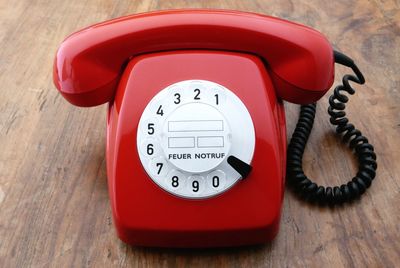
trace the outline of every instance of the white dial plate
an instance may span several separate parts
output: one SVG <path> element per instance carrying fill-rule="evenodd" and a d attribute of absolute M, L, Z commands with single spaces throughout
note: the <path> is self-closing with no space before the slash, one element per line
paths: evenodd
<path fill-rule="evenodd" d="M 214 82 L 202 80 L 187 80 L 173 84 L 162 90 L 155 96 L 146 107 L 140 119 L 137 134 L 137 145 L 140 159 L 144 168 L 152 180 L 163 189 L 177 196 L 188 198 L 205 198 L 213 196 L 225 191 L 237 182 L 241 178 L 240 174 L 227 163 L 227 158 L 232 155 L 246 163 L 250 164 L 254 153 L 255 137 L 253 122 L 248 111 L 243 103 L 232 91 Z"/>

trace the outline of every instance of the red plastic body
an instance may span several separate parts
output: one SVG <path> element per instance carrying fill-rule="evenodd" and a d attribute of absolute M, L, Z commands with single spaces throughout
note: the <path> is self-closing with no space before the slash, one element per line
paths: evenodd
<path fill-rule="evenodd" d="M 131 60 L 125 70 L 118 88 L 114 103 L 110 105 L 107 132 L 107 165 L 110 194 L 114 219 L 119 237 L 125 242 L 136 245 L 166 247 L 199 247 L 232 246 L 262 243 L 270 240 L 277 234 L 284 188 L 286 135 L 283 104 L 277 100 L 274 88 L 262 61 L 255 56 L 228 52 L 183 51 L 149 54 L 137 57 Z M 162 89 L 173 83 L 188 79 L 201 79 L 216 82 L 230 89 L 241 99 L 248 109 L 254 123 L 256 136 L 255 152 L 250 175 L 227 191 L 215 197 L 199 200 L 186 199 L 174 196 L 157 186 L 148 176 L 141 165 L 136 147 L 136 138 L 139 119 L 148 102 Z"/>
<path fill-rule="evenodd" d="M 331 87 L 334 76 L 333 51 L 328 41 L 319 32 L 298 24 L 258 14 L 234 11 L 212 10 L 173 10 L 134 15 L 105 22 L 86 28 L 67 37 L 58 49 L 54 63 L 53 80 L 60 93 L 72 104 L 80 106 L 93 106 L 109 102 L 107 125 L 107 168 L 110 196 L 114 220 L 120 238 L 125 242 L 136 245 L 168 247 L 199 247 L 232 246 L 261 243 L 273 239 L 278 231 L 284 187 L 286 152 L 286 135 L 284 109 L 281 99 L 303 104 L 316 101 Z M 165 192 L 150 179 L 142 167 L 136 148 L 136 135 L 139 119 L 144 109 L 153 96 L 168 85 L 187 79 L 201 79 L 218 83 L 233 91 L 241 100 L 250 112 L 255 128 L 256 141 L 251 174 L 226 192 L 215 197 L 198 200 L 180 198 Z"/>
<path fill-rule="evenodd" d="M 333 52 L 331 46 L 324 36 L 311 28 L 279 19 L 258 14 L 235 11 L 209 10 L 171 10 L 129 16 L 97 24 L 75 33 L 66 38 L 57 52 L 54 64 L 54 83 L 67 100 L 78 106 L 92 106 L 101 104 L 112 100 L 125 64 L 133 57 L 141 54 L 182 49 L 197 49 L 233 51 L 254 54 L 265 61 L 279 97 L 294 103 L 311 103 L 322 97 L 332 84 L 334 76 Z"/>

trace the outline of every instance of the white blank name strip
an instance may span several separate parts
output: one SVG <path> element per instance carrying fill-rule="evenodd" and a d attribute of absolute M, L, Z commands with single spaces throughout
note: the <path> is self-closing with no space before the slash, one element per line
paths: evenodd
<path fill-rule="evenodd" d="M 168 131 L 171 132 L 179 132 L 200 131 L 223 131 L 223 121 L 221 120 L 192 120 L 188 121 L 169 121 L 168 124 Z"/>
<path fill-rule="evenodd" d="M 197 137 L 197 146 L 200 148 L 204 148 L 219 147 L 223 147 L 224 145 L 224 137 L 222 136 L 205 136 L 201 137 Z"/>
<path fill-rule="evenodd" d="M 194 148 L 195 146 L 195 137 L 169 137 L 168 140 L 168 147 L 171 148 Z"/>

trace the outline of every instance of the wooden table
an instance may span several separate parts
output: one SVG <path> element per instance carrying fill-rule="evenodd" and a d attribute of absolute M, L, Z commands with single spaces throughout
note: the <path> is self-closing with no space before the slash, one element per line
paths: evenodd
<path fill-rule="evenodd" d="M 171 266 L 190 267 L 233 266 L 252 267 L 263 266 L 274 267 L 301 266 L 364 267 L 392 267 L 400 265 L 400 179 L 400 91 L 400 20 L 399 3 L 394 1 L 301 1 L 295 4 L 291 1 L 171 1 L 98 1 L 92 0 L 48 1 L 11 1 L 1 0 L 0 5 L 0 228 L 0 267 L 51 267 Z M 66 35 L 90 24 L 124 15 L 154 10 L 185 7 L 227 8 L 258 12 L 293 20 L 313 27 L 324 33 L 336 48 L 352 56 L 365 74 L 367 81 L 366 86 L 360 87 L 348 106 L 349 116 L 375 146 L 379 165 L 377 177 L 372 186 L 361 200 L 347 206 L 331 209 L 312 206 L 298 200 L 291 191 L 286 191 L 280 233 L 274 241 L 266 245 L 231 249 L 182 250 L 136 248 L 124 244 L 117 239 L 112 222 L 108 195 L 105 162 L 105 130 L 106 106 L 89 109 L 82 109 L 69 105 L 56 91 L 52 82 L 52 64 L 55 50 Z M 306 173 L 321 184 L 339 184 L 354 176 L 356 163 L 349 149 L 336 138 L 326 115 L 327 101 L 327 96 L 320 103 L 315 127 L 306 151 L 304 162 Z M 290 134 L 297 118 L 298 106 L 286 103 L 288 128 Z M 343 75 L 345 69 L 338 68 L 337 75 Z"/>

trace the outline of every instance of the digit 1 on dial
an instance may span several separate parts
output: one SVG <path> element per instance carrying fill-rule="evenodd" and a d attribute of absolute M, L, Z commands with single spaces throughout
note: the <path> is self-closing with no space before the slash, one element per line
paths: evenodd
<path fill-rule="evenodd" d="M 219 98 L 218 94 L 213 95 L 215 96 L 216 105 L 219 105 Z"/>

